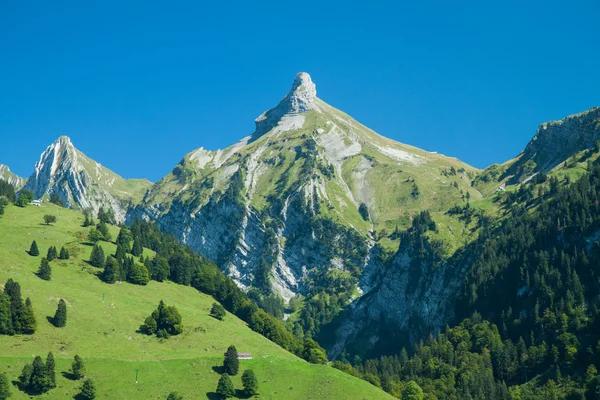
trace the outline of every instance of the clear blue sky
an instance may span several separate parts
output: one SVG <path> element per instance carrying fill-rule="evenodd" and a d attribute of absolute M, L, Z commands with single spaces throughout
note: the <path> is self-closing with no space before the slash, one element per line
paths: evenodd
<path fill-rule="evenodd" d="M 170 171 L 185 153 L 201 146 L 211 149 L 223 148 L 254 131 L 254 117 L 278 103 L 288 90 L 297 71 L 308 71 L 317 85 L 318 96 L 383 135 L 399 141 L 460 158 L 478 168 L 516 156 L 534 134 L 538 124 L 600 105 L 600 1 L 590 1 L 362 2 L 301 1 L 295 2 L 176 2 L 122 1 L 83 2 L 15 1 L 0 1 L 0 161 L 22 176 L 29 176 L 42 150 L 60 135 L 69 135 L 80 150 L 125 177 L 146 177 L 155 181 Z"/>

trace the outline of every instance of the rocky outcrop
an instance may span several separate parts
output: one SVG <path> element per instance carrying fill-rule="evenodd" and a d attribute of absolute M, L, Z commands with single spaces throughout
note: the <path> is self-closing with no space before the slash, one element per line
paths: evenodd
<path fill-rule="evenodd" d="M 6 181 L 15 187 L 15 190 L 20 190 L 24 186 L 27 181 L 27 178 L 22 178 L 15 174 L 11 172 L 8 166 L 0 164 L 0 178 Z"/>
<path fill-rule="evenodd" d="M 538 128 L 535 136 L 528 144 L 523 152 L 502 176 L 501 180 L 508 176 L 512 177 L 510 183 L 516 183 L 524 180 L 536 172 L 547 172 L 578 152 L 595 147 L 600 138 L 600 107 L 594 107 L 582 113 L 569 116 L 561 120 L 543 123 Z"/>
<path fill-rule="evenodd" d="M 107 207 L 112 209 L 120 222 L 124 220 L 126 211 L 134 195 L 133 193 L 123 189 L 127 186 L 124 179 L 87 157 L 73 146 L 69 137 L 61 136 L 42 153 L 39 160 L 35 165 L 34 171 L 24 187 L 32 191 L 37 199 L 42 198 L 53 193 L 58 195 L 67 207 L 84 209 L 91 208 L 96 214 L 100 207 Z M 151 182 L 136 180 L 142 186 L 149 187 Z"/>

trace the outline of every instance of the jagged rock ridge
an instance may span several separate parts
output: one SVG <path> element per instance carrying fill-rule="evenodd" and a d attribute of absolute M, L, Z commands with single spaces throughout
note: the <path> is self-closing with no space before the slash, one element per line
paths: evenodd
<path fill-rule="evenodd" d="M 55 192 L 67 207 L 90 208 L 96 213 L 101 206 L 112 208 L 118 220 L 123 221 L 127 209 L 132 201 L 139 199 L 145 190 L 152 184 L 145 180 L 126 180 L 86 156 L 75 148 L 68 136 L 61 136 L 43 152 L 24 188 L 31 190 L 38 199 Z"/>
<path fill-rule="evenodd" d="M 16 191 L 17 190 L 21 189 L 25 184 L 27 180 L 26 178 L 22 178 L 10 171 L 9 167 L 0 163 L 0 179 L 3 179 L 15 187 Z"/>

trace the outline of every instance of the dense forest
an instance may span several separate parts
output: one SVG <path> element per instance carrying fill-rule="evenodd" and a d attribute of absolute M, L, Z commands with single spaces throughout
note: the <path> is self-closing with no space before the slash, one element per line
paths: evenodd
<path fill-rule="evenodd" d="M 599 305 L 600 281 L 597 270 L 600 262 L 600 166 L 588 162 L 588 173 L 575 182 L 541 174 L 514 192 L 499 193 L 496 200 L 508 214 L 495 224 L 487 220 L 483 221 L 478 239 L 459 254 L 463 261 L 473 260 L 456 303 L 456 319 L 453 325 L 398 353 L 367 360 L 345 354 L 334 366 L 363 378 L 393 394 L 398 394 L 408 382 L 416 382 L 423 390 L 426 399 L 600 399 L 600 380 L 596 366 L 600 360 L 600 330 Z M 435 226 L 422 215 L 402 237 L 404 245 L 425 256 L 435 257 L 437 253 L 422 234 Z M 468 205 L 451 211 L 471 216 Z"/>

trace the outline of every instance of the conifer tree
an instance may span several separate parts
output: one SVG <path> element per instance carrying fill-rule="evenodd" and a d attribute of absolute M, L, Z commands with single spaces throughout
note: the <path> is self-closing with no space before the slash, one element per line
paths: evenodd
<path fill-rule="evenodd" d="M 37 327 L 37 323 L 30 298 L 27 298 L 21 314 L 21 333 L 29 334 L 33 334 Z"/>
<path fill-rule="evenodd" d="M 89 262 L 92 266 L 99 268 L 103 268 L 105 264 L 105 255 L 103 250 L 101 246 L 97 244 L 96 243 L 92 249 Z"/>
<path fill-rule="evenodd" d="M 6 374 L 7 373 L 4 373 L 0 374 L 0 400 L 4 400 L 8 399 L 11 395 L 10 386 L 11 386 Z"/>
<path fill-rule="evenodd" d="M 62 247 L 60 251 L 59 258 L 59 259 L 64 260 L 68 260 L 70 257 L 68 250 L 64 247 Z"/>
<path fill-rule="evenodd" d="M 32 367 L 32 371 L 28 387 L 33 391 L 37 393 L 44 393 L 52 387 L 52 383 L 47 370 L 46 366 L 42 360 L 40 356 L 36 356 L 33 362 Z"/>
<path fill-rule="evenodd" d="M 235 346 L 231 345 L 227 350 L 224 356 L 224 361 L 223 366 L 226 373 L 232 376 L 237 375 L 239 368 L 239 363 L 238 354 L 237 350 Z"/>
<path fill-rule="evenodd" d="M 34 239 L 30 247 L 29 254 L 31 256 L 37 256 L 39 255 L 39 251 L 38 246 L 35 240 Z"/>
<path fill-rule="evenodd" d="M 55 363 L 55 361 L 52 352 L 49 352 L 47 356 L 46 363 L 46 367 L 48 375 L 49 378 L 53 388 L 56 387 Z"/>
<path fill-rule="evenodd" d="M 50 281 L 51 279 L 51 268 L 49 263 L 47 259 L 43 257 L 40 264 L 40 268 L 39 268 L 37 273 L 38 277 L 44 280 Z"/>
<path fill-rule="evenodd" d="M 48 249 L 47 253 L 47 257 L 46 257 L 48 261 L 52 261 L 57 258 L 57 250 L 55 246 L 50 246 Z"/>
<path fill-rule="evenodd" d="M 102 235 L 104 240 L 107 241 L 111 241 L 112 236 L 111 235 L 108 227 L 106 223 L 102 221 L 97 225 L 97 228 L 96 228 Z"/>
<path fill-rule="evenodd" d="M 28 387 L 30 383 L 32 372 L 33 374 L 33 368 L 32 364 L 26 364 L 23 368 L 21 373 L 18 379 L 24 387 Z"/>
<path fill-rule="evenodd" d="M 129 269 L 129 277 L 128 282 L 139 285 L 146 285 L 149 281 L 148 271 L 145 266 L 135 263 L 131 257 L 130 260 L 131 267 Z"/>
<path fill-rule="evenodd" d="M 0 335 L 11 335 L 15 333 L 13 327 L 12 317 L 11 312 L 10 299 L 8 295 L 4 293 L 0 293 Z"/>
<path fill-rule="evenodd" d="M 242 382 L 244 389 L 245 394 L 248 396 L 255 396 L 258 392 L 258 381 L 255 374 L 253 370 L 249 369 L 245 370 L 242 376 Z"/>
<path fill-rule="evenodd" d="M 135 237 L 133 243 L 132 249 L 131 252 L 134 256 L 138 257 L 142 256 L 143 252 L 143 247 L 140 239 L 138 238 L 140 237 Z"/>
<path fill-rule="evenodd" d="M 116 244 L 119 245 L 127 252 L 129 251 L 131 243 L 133 240 L 133 236 L 131 232 L 128 228 L 124 227 L 122 227 L 116 240 Z"/>
<path fill-rule="evenodd" d="M 218 387 L 217 385 L 216 393 L 220 395 L 223 399 L 233 397 L 235 394 L 235 390 L 232 382 L 228 374 L 224 372 L 221 376 L 218 382 Z"/>
<path fill-rule="evenodd" d="M 55 327 L 64 327 L 66 326 L 67 318 L 67 309 L 65 301 L 61 298 L 58 304 L 57 309 L 53 318 L 53 323 Z"/>
<path fill-rule="evenodd" d="M 96 388 L 94 383 L 92 379 L 88 379 L 83 382 L 83 383 L 80 394 L 80 397 L 85 400 L 94 400 L 96 397 Z"/>
<path fill-rule="evenodd" d="M 0 216 L 4 214 L 4 206 L 0 201 Z"/>
<path fill-rule="evenodd" d="M 10 303 L 10 312 L 12 321 L 12 325 L 14 333 L 22 333 L 22 323 L 23 315 L 25 311 L 21 296 L 20 285 L 12 280 L 12 278 L 9 278 L 5 285 L 4 293 L 9 297 Z"/>
<path fill-rule="evenodd" d="M 103 280 L 107 283 L 112 284 L 121 278 L 120 277 L 119 264 L 115 258 L 111 256 L 106 258 L 103 275 Z"/>
<path fill-rule="evenodd" d="M 77 379 L 81 379 L 85 377 L 86 371 L 85 366 L 83 360 L 79 355 L 75 355 L 74 360 L 72 364 L 72 368 L 73 376 Z"/>

